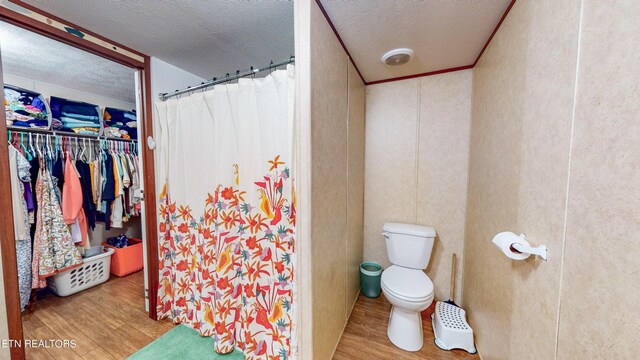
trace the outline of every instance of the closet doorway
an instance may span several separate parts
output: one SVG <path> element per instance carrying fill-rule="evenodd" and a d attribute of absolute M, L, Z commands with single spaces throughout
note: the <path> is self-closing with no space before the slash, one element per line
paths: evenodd
<path fill-rule="evenodd" d="M 67 33 L 58 33 L 52 28 L 16 16 L 0 21 L 0 83 L 3 88 L 4 110 L 0 118 L 0 139 L 3 143 L 0 155 L 1 204 L 8 214 L 2 218 L 0 233 L 5 297 L 10 339 L 18 344 L 10 349 L 12 359 L 35 358 L 124 358 L 173 327 L 171 322 L 156 322 L 155 300 L 157 283 L 157 268 L 157 248 L 155 212 L 155 182 L 153 178 L 153 154 L 143 143 L 144 134 L 150 135 L 150 101 L 143 90 L 149 89 L 147 56 L 140 62 L 132 61 Z"/>

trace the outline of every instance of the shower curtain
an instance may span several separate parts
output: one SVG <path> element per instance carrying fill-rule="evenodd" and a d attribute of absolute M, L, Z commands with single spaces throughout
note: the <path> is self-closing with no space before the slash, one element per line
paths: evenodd
<path fill-rule="evenodd" d="M 158 295 L 158 313 L 160 318 L 170 318 L 176 323 L 183 323 L 214 339 L 216 353 L 227 353 L 236 348 L 244 352 L 247 359 L 292 359 L 295 244 L 296 202 L 292 176 L 293 146 L 294 70 L 291 65 L 260 79 L 241 78 L 237 84 L 219 85 L 210 90 L 155 104 L 160 125 L 157 131 L 159 157 L 157 174 L 165 183 L 159 199 L 160 224 L 159 233 L 160 280 Z"/>

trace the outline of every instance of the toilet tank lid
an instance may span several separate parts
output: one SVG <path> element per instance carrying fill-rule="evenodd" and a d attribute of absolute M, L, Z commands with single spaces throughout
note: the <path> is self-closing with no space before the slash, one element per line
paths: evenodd
<path fill-rule="evenodd" d="M 420 225 L 399 223 L 384 223 L 383 229 L 385 232 L 392 233 L 409 235 L 427 237 L 435 237 L 436 233 L 434 228 Z"/>

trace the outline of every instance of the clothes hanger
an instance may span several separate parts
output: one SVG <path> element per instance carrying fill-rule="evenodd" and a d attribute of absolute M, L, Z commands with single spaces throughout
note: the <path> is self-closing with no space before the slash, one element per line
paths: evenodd
<path fill-rule="evenodd" d="M 42 149 L 44 156 L 45 160 L 46 159 L 50 157 L 50 153 L 48 150 L 48 146 L 47 140 L 48 142 L 48 137 L 47 135 L 43 135 L 42 140 Z"/>
<path fill-rule="evenodd" d="M 42 145 L 42 142 L 40 142 L 40 146 L 38 144 L 38 140 L 39 140 L 41 136 L 40 134 L 36 134 L 36 149 L 38 153 L 40 159 L 44 159 L 43 154 L 40 147 Z"/>
<path fill-rule="evenodd" d="M 30 160 L 31 162 L 32 158 L 37 156 L 37 153 L 35 149 L 33 144 L 32 133 L 29 133 L 29 144 L 30 150 L 33 155 L 33 156 Z"/>
<path fill-rule="evenodd" d="M 55 147 L 55 143 L 51 136 L 48 136 L 48 143 L 49 157 L 53 160 L 56 158 L 57 154 L 57 148 Z"/>
<path fill-rule="evenodd" d="M 47 135 L 47 147 L 49 154 L 50 159 L 54 160 L 55 155 L 57 155 L 57 150 L 53 151 L 55 150 L 52 148 L 51 140 L 51 136 L 49 135 Z"/>
<path fill-rule="evenodd" d="M 85 154 L 86 142 L 86 138 L 82 138 L 82 147 L 78 150 L 80 150 L 79 157 L 79 159 L 84 161 L 86 162 Z"/>
<path fill-rule="evenodd" d="M 69 146 L 70 148 L 69 138 L 63 136 L 61 139 L 61 154 L 66 161 L 66 156 L 70 156 L 70 151 Z"/>
<path fill-rule="evenodd" d="M 28 160 L 31 161 L 33 157 L 32 156 L 25 144 L 24 139 L 24 133 L 21 132 L 20 135 L 20 145 L 24 152 Z"/>
<path fill-rule="evenodd" d="M 76 161 L 79 160 L 79 154 L 80 150 L 78 138 L 76 136 L 75 141 L 75 159 Z"/>

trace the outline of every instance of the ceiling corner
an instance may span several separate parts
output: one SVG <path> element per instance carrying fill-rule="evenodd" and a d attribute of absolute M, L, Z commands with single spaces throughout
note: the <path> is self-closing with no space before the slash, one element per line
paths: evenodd
<path fill-rule="evenodd" d="M 471 64 L 460 66 L 446 67 L 437 70 L 412 74 L 396 77 L 371 81 L 366 81 L 361 71 L 350 52 L 324 6 L 323 7 L 322 0 L 314 0 L 320 9 L 339 42 L 345 52 L 365 85 L 369 85 L 404 80 L 412 78 L 436 75 L 451 72 L 465 70 L 474 68 L 506 18 L 508 14 L 515 4 L 516 0 L 511 0 L 490 35 L 485 42 L 483 46 Z"/>

